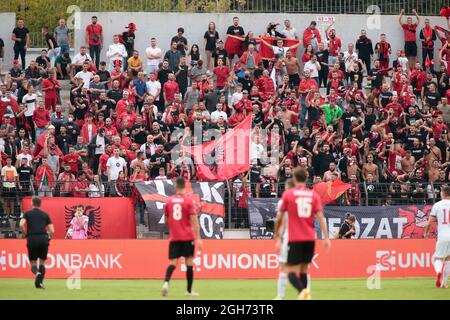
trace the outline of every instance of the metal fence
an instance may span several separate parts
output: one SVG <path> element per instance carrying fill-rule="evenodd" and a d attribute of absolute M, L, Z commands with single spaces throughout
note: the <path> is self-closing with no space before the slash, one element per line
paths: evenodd
<path fill-rule="evenodd" d="M 399 14 L 401 8 L 405 9 L 406 13 L 411 13 L 412 9 L 416 9 L 420 15 L 438 15 L 440 7 L 448 5 L 448 0 L 431 0 L 427 1 L 413 0 L 408 1 L 404 0 L 217 0 L 213 1 L 195 0 L 82 0 L 48 0 L 47 7 L 49 11 L 60 11 L 62 7 L 66 8 L 71 5 L 75 5 L 85 12 L 106 12 L 110 11 L 127 12 L 203 12 L 270 13 L 300 13 L 335 14 L 355 14 L 374 13 L 372 5 L 378 7 L 381 14 Z M 33 0 L 3 0 L 0 9 L 24 14 L 33 5 Z"/>

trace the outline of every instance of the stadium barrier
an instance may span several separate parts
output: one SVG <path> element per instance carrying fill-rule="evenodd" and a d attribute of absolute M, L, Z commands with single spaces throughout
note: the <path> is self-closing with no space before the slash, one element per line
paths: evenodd
<path fill-rule="evenodd" d="M 49 256 L 47 262 L 47 278 L 72 278 L 77 277 L 84 279 L 92 278 L 105 279 L 161 279 L 164 275 L 167 264 L 168 241 L 160 240 L 87 240 L 83 241 L 54 240 L 50 242 Z M 311 277 L 316 278 L 362 278 L 379 277 L 383 278 L 402 277 L 428 277 L 433 275 L 432 259 L 435 243 L 433 239 L 408 240 L 333 240 L 330 251 L 324 252 L 321 240 L 317 241 L 315 254 L 311 267 Z M 205 240 L 202 252 L 196 251 L 195 266 L 196 278 L 205 279 L 277 279 L 279 263 L 274 240 Z M 0 240 L 0 278 L 32 278 L 26 251 L 26 240 Z M 181 260 L 181 267 L 175 271 L 174 278 L 184 279 L 185 264 Z"/>

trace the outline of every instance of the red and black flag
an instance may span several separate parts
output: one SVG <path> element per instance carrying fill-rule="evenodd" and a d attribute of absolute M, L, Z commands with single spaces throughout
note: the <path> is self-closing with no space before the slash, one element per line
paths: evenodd
<path fill-rule="evenodd" d="M 186 194 L 191 195 L 198 211 L 202 239 L 219 239 L 223 238 L 224 221 L 225 212 L 224 201 L 224 194 L 225 188 L 223 182 L 192 182 L 186 181 Z M 140 182 L 135 185 L 137 190 L 140 194 L 145 202 L 149 219 L 150 231 L 155 231 L 162 232 L 166 230 L 164 219 L 164 213 L 163 209 L 166 201 L 169 197 L 175 194 L 174 184 L 172 180 L 154 180 L 150 181 Z"/>

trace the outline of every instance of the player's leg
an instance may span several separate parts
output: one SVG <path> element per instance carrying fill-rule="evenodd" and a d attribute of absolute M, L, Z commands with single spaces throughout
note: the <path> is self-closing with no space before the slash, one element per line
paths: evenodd
<path fill-rule="evenodd" d="M 450 274 L 450 256 L 447 256 L 445 259 L 443 270 L 442 280 L 441 284 L 441 288 L 447 288 L 448 286 L 447 284 L 448 278 Z"/>
<path fill-rule="evenodd" d="M 309 269 L 309 264 L 307 263 L 302 263 L 300 266 L 300 272 L 299 281 L 301 284 L 303 288 L 299 295 L 299 299 L 304 300 L 309 300 L 310 298 L 310 288 L 308 271 Z"/>
<path fill-rule="evenodd" d="M 436 287 L 441 287 L 442 284 L 443 274 L 445 270 L 446 258 L 449 254 L 448 253 L 450 249 L 450 242 L 442 241 L 437 241 L 436 246 L 435 252 L 433 256 L 432 261 L 436 274 Z"/>
<path fill-rule="evenodd" d="M 280 266 L 279 275 L 277 283 L 277 296 L 274 300 L 281 300 L 285 297 L 285 293 L 288 282 L 287 268 L 286 263 L 280 262 Z"/>
<path fill-rule="evenodd" d="M 300 265 L 290 265 L 292 266 L 288 266 L 288 279 L 289 281 L 299 293 L 303 290 L 302 284 L 300 282 L 298 275 L 300 271 Z"/>
<path fill-rule="evenodd" d="M 163 296 L 167 296 L 168 295 L 169 283 L 173 273 L 177 266 L 179 256 L 180 257 L 181 256 L 178 242 L 170 242 L 169 245 L 169 258 L 170 262 L 168 268 L 167 266 L 164 282 L 162 289 L 161 295 Z"/>
<path fill-rule="evenodd" d="M 187 290 L 186 295 L 191 296 L 199 296 L 199 294 L 193 291 L 192 292 L 192 288 L 194 277 L 193 263 L 195 247 L 194 242 L 186 242 L 184 243 L 183 254 L 184 258 L 185 256 L 186 262 L 186 270 Z"/>

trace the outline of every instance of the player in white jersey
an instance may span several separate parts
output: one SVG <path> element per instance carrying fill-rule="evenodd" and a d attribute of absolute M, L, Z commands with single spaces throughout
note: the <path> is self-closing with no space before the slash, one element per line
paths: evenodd
<path fill-rule="evenodd" d="M 280 198 L 277 205 L 277 214 L 284 216 L 281 228 L 282 232 L 282 236 L 278 239 L 276 239 L 276 249 L 280 252 L 279 257 L 279 264 L 280 268 L 279 271 L 279 275 L 277 285 L 277 295 L 273 300 L 283 300 L 285 296 L 285 293 L 288 282 L 287 269 L 288 245 L 288 216 L 287 212 L 280 212 L 282 201 Z M 287 190 L 295 186 L 295 185 L 292 179 L 288 179 L 285 183 L 285 190 Z M 308 291 L 310 288 L 310 282 L 308 278 Z"/>
<path fill-rule="evenodd" d="M 444 186 L 441 191 L 441 196 L 442 200 L 434 204 L 431 210 L 428 224 L 425 229 L 424 237 L 428 237 L 428 232 L 432 224 L 436 222 L 437 224 L 437 239 L 435 252 L 433 256 L 433 265 L 437 275 L 436 282 L 436 286 L 440 288 L 447 288 L 447 279 L 450 274 L 450 186 Z"/>

